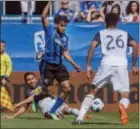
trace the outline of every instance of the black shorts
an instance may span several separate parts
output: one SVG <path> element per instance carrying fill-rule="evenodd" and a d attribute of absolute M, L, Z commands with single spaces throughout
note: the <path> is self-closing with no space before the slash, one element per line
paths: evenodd
<path fill-rule="evenodd" d="M 41 77 L 45 85 L 49 85 L 47 86 L 53 85 L 54 78 L 55 79 L 60 83 L 64 81 L 69 80 L 69 74 L 66 68 L 63 64 L 58 64 L 60 65 L 56 64 L 53 64 L 46 62 L 43 60 L 41 60 L 39 68 Z"/>

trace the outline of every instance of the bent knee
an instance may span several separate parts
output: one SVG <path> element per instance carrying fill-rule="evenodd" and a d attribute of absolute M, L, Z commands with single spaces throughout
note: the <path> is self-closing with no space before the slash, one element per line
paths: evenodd
<path fill-rule="evenodd" d="M 69 84 L 68 85 L 64 85 L 62 86 L 62 90 L 65 92 L 70 92 L 71 88 Z"/>

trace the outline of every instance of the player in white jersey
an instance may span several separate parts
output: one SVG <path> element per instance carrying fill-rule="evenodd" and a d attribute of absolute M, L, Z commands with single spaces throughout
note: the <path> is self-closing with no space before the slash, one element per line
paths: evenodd
<path fill-rule="evenodd" d="M 97 45 L 101 44 L 102 56 L 101 66 L 96 74 L 92 83 L 93 87 L 91 91 L 85 98 L 82 103 L 80 110 L 80 113 L 77 118 L 73 123 L 74 124 L 81 124 L 86 113 L 89 109 L 91 106 L 92 102 L 97 94 L 100 88 L 102 88 L 105 84 L 110 83 L 114 86 L 113 87 L 114 91 L 118 91 L 119 92 L 121 96 L 121 100 L 119 102 L 119 106 L 120 116 L 122 124 L 127 124 L 128 122 L 128 117 L 126 112 L 125 109 L 127 109 L 130 103 L 129 98 L 130 87 L 129 86 L 129 79 L 127 67 L 127 57 L 126 59 L 127 46 L 131 46 L 133 50 L 132 55 L 132 64 L 133 74 L 137 74 L 138 70 L 136 66 L 137 50 L 137 45 L 136 43 L 128 33 L 124 31 L 117 28 L 118 17 L 113 13 L 109 13 L 106 17 L 105 19 L 106 29 L 102 30 L 98 32 L 93 40 L 89 49 L 87 61 L 87 75 L 88 79 L 90 79 L 92 71 L 92 69 L 90 65 L 94 51 Z"/>

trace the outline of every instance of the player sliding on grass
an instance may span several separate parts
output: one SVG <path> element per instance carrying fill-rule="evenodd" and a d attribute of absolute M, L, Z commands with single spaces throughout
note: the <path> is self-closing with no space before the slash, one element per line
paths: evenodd
<path fill-rule="evenodd" d="M 109 13 L 106 17 L 105 19 L 106 29 L 102 30 L 98 32 L 93 40 L 89 49 L 87 61 L 87 75 L 88 79 L 90 79 L 92 71 L 90 64 L 93 56 L 94 50 L 100 43 L 101 45 L 102 53 L 103 57 L 101 62 L 101 66 L 96 74 L 92 83 L 93 87 L 93 88 L 90 93 L 86 96 L 82 103 L 80 110 L 80 113 L 77 118 L 73 123 L 76 124 L 81 124 L 86 113 L 89 109 L 90 108 L 92 103 L 100 88 L 102 88 L 105 84 L 110 83 L 114 86 L 113 87 L 114 91 L 118 91 L 120 93 L 121 99 L 118 106 L 119 108 L 120 113 L 120 117 L 122 124 L 127 124 L 128 122 L 128 117 L 126 111 L 128 107 L 130 102 L 129 99 L 130 86 L 129 85 L 129 79 L 127 67 L 127 57 L 126 59 L 127 53 L 127 46 L 131 46 L 133 50 L 132 55 L 132 69 L 134 74 L 135 74 L 139 71 L 138 70 L 136 66 L 137 50 L 137 45 L 136 43 L 128 33 L 124 31 L 117 28 L 118 17 L 113 13 Z"/>
<path fill-rule="evenodd" d="M 48 90 L 49 88 L 50 90 L 49 86 L 50 88 L 53 84 L 54 79 L 56 79 L 62 87 L 62 88 L 61 92 L 59 96 L 56 100 L 56 102 L 51 109 L 49 113 L 50 116 L 55 120 L 59 120 L 57 117 L 55 113 L 58 108 L 62 105 L 67 97 L 68 97 L 70 90 L 69 74 L 66 68 L 62 63 L 62 57 L 63 55 L 66 59 L 68 61 L 73 65 L 75 69 L 79 72 L 81 71 L 81 67 L 75 63 L 69 53 L 68 48 L 68 38 L 65 33 L 66 24 L 69 22 L 65 16 L 57 16 L 54 18 L 54 22 L 55 26 L 54 27 L 51 23 L 50 25 L 49 22 L 47 18 L 49 10 L 49 8 L 51 4 L 50 0 L 42 12 L 42 23 L 44 28 L 45 36 L 45 40 L 46 44 L 45 48 L 45 52 L 40 63 L 40 74 L 43 81 Z M 48 92 L 49 94 L 49 89 Z"/>
<path fill-rule="evenodd" d="M 30 72 L 26 72 L 24 76 L 25 82 L 28 86 L 27 92 L 28 96 L 28 98 L 22 101 L 17 104 L 15 104 L 16 109 L 17 108 L 20 107 L 18 111 L 14 114 L 10 116 L 6 115 L 7 116 L 3 116 L 3 118 L 8 119 L 10 119 L 15 118 L 19 116 L 25 112 L 29 104 L 34 100 L 36 105 L 37 105 L 44 117 L 48 118 L 49 117 L 48 113 L 49 111 L 56 101 L 56 98 L 53 96 L 48 96 L 45 87 L 44 89 L 44 85 L 39 81 L 37 79 L 35 76 L 35 74 Z M 56 114 L 59 118 L 63 118 L 62 117 L 64 113 L 70 114 L 76 116 L 78 116 L 79 112 L 79 110 L 75 108 L 71 108 L 65 103 L 64 103 L 56 110 Z M 90 119 L 88 118 L 90 117 L 86 116 L 87 119 Z"/>

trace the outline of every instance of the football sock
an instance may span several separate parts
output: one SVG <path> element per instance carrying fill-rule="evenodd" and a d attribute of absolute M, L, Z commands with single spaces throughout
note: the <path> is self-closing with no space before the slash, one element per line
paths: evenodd
<path fill-rule="evenodd" d="M 79 110 L 75 108 L 69 108 L 67 112 L 72 115 L 77 116 L 79 115 Z"/>
<path fill-rule="evenodd" d="M 123 98 L 118 102 L 121 104 L 123 104 L 125 109 L 127 109 L 130 103 L 129 99 L 125 98 Z"/>
<path fill-rule="evenodd" d="M 91 106 L 94 99 L 94 96 L 92 95 L 87 95 L 82 103 L 80 110 L 80 112 L 77 118 L 77 120 L 83 120 L 86 113 L 88 111 Z"/>
<path fill-rule="evenodd" d="M 63 104 L 64 100 L 62 98 L 58 97 L 56 100 L 55 104 L 53 105 L 50 111 L 51 113 L 55 113 L 58 108 Z"/>

